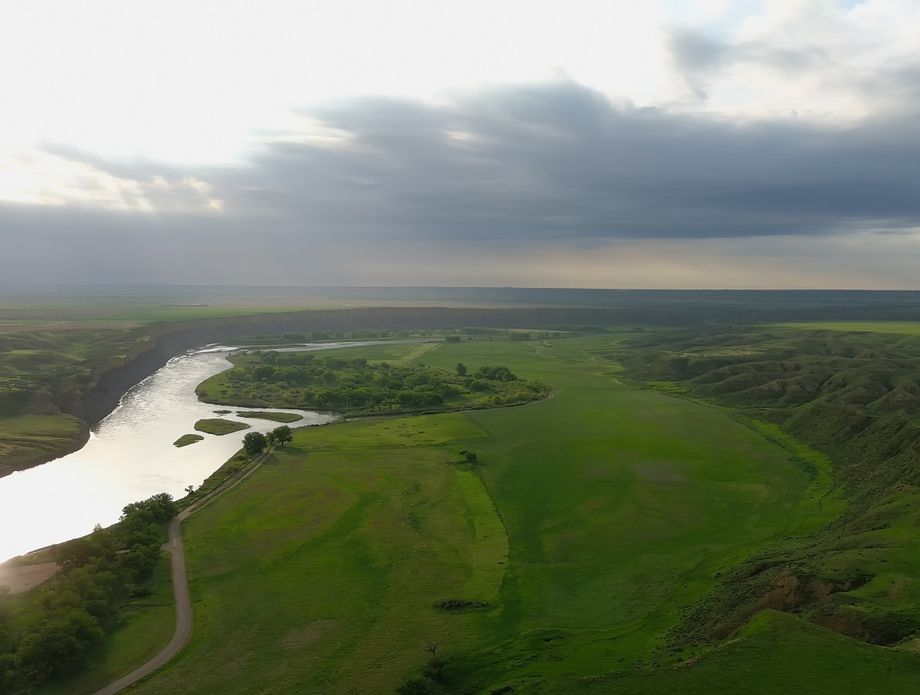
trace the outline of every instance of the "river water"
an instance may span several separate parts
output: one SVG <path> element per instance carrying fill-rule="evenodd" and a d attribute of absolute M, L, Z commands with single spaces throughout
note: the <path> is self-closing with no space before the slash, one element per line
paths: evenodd
<path fill-rule="evenodd" d="M 0 561 L 25 552 L 87 534 L 98 524 L 106 526 L 117 521 L 124 505 L 163 491 L 181 498 L 187 485 L 198 485 L 240 449 L 244 434 L 254 431 L 267 432 L 281 423 L 236 416 L 237 407 L 201 403 L 194 392 L 200 382 L 231 367 L 228 348 L 211 347 L 172 358 L 166 365 L 127 392 L 115 410 L 97 425 L 83 449 L 42 465 L 0 478 Z M 195 432 L 193 425 L 197 420 L 211 417 L 246 422 L 251 429 L 219 436 L 202 433 L 204 440 L 179 449 L 172 443 L 182 435 Z M 290 412 L 302 415 L 303 419 L 289 424 L 293 427 L 324 424 L 335 420 L 335 415 L 291 409 L 259 408 L 276 412 Z M 371 343 L 329 343 L 292 348 L 305 351 L 364 345 Z M 231 409 L 231 414 L 217 415 L 213 411 Z"/>

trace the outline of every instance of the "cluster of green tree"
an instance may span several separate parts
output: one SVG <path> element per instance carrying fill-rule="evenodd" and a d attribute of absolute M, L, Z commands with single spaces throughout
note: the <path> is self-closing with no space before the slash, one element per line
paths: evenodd
<path fill-rule="evenodd" d="M 728 577 L 718 591 L 690 614 L 684 629 L 695 638 L 710 636 L 740 622 L 759 605 L 794 610 L 850 636 L 881 644 L 893 644 L 920 630 L 920 579 L 898 580 L 898 593 L 851 592 L 866 584 L 886 564 L 894 567 L 917 553 L 903 529 L 915 527 L 920 500 L 920 337 L 894 334 L 770 328 L 722 327 L 644 334 L 613 356 L 626 368 L 626 375 L 738 409 L 760 420 L 769 421 L 830 457 L 836 477 L 847 492 L 848 506 L 841 519 L 811 537 L 794 541 L 765 557 L 753 558 Z M 863 547 L 871 536 L 877 562 L 864 559 L 851 548 Z M 781 586 L 798 586 L 780 605 L 770 604 Z M 815 471 L 806 459 L 798 463 L 812 475 Z"/>
<path fill-rule="evenodd" d="M 283 447 L 293 440 L 293 433 L 290 427 L 283 425 L 278 427 L 266 434 L 255 432 L 248 433 L 244 438 L 243 443 L 244 451 L 251 457 L 261 454 L 268 446 L 277 444 Z"/>
<path fill-rule="evenodd" d="M 505 366 L 483 366 L 471 374 L 463 364 L 458 365 L 454 373 L 417 364 L 397 365 L 385 362 L 369 363 L 364 359 L 346 359 L 302 353 L 259 352 L 234 357 L 234 369 L 211 378 L 197 388 L 201 400 L 244 405 L 268 405 L 335 410 L 351 414 L 403 412 L 454 406 L 482 407 L 527 402 L 545 396 L 549 388 L 537 382 L 519 379 Z"/>
<path fill-rule="evenodd" d="M 29 693 L 43 682 L 74 673 L 84 665 L 105 634 L 117 625 L 120 610 L 131 596 L 147 592 L 150 578 L 160 559 L 165 525 L 177 513 L 172 497 L 164 493 L 125 507 L 119 523 L 106 529 L 98 528 L 89 536 L 60 545 L 55 552 L 61 570 L 43 586 L 17 600 L 19 610 L 13 611 L 10 597 L 0 595 L 0 693 Z"/>

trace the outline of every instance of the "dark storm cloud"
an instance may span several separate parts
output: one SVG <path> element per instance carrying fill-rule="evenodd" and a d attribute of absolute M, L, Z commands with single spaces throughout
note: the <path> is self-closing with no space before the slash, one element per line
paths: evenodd
<path fill-rule="evenodd" d="M 178 212 L 155 215 L 20 206 L 0 208 L 0 233 L 22 249 L 40 242 L 54 255 L 66 248 L 76 255 L 143 254 L 154 268 L 167 263 L 177 267 L 218 247 L 252 249 L 253 255 L 268 254 L 267 244 L 287 244 L 292 253 L 323 245 L 358 251 L 361 240 L 471 241 L 482 245 L 549 242 L 587 246 L 613 239 L 685 239 L 825 234 L 872 229 L 902 230 L 920 225 L 920 124 L 914 119 L 890 117 L 843 128 L 789 121 L 740 124 L 706 117 L 611 105 L 601 94 L 568 81 L 548 85 L 495 88 L 434 105 L 381 97 L 343 101 L 308 114 L 346 137 L 336 145 L 291 141 L 298 133 L 262 147 L 244 166 L 188 170 L 145 162 L 111 165 L 97 159 L 93 165 L 144 182 L 162 174 L 174 182 L 193 176 L 213 185 L 212 197 L 224 201 L 224 212 Z M 80 153 L 57 148 L 57 154 L 80 160 Z"/>
<path fill-rule="evenodd" d="M 228 201 L 229 214 L 263 215 L 354 232 L 429 238 L 559 239 L 742 237 L 775 234 L 821 234 L 851 229 L 908 227 L 920 224 L 920 128 L 912 119 L 889 119 L 843 128 L 789 121 L 742 124 L 651 109 L 616 107 L 595 92 L 570 82 L 550 85 L 493 89 L 437 106 L 387 99 L 350 100 L 311 114 L 348 137 L 337 146 L 277 142 L 256 155 L 246 169 L 201 176 L 216 183 L 218 196 Z"/>

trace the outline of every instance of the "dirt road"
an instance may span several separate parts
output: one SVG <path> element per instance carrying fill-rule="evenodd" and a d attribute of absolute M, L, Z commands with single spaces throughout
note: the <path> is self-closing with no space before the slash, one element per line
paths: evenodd
<path fill-rule="evenodd" d="M 167 543 L 163 546 L 171 555 L 172 580 L 176 615 L 176 626 L 172 639 L 162 651 L 138 668 L 95 693 L 95 695 L 114 695 L 162 667 L 183 650 L 191 638 L 193 626 L 193 610 L 188 585 L 186 562 L 181 534 L 181 525 L 184 520 L 210 502 L 219 495 L 236 486 L 253 473 L 270 454 L 272 450 L 268 450 L 240 473 L 226 481 L 202 498 L 178 514 L 170 523 Z"/>

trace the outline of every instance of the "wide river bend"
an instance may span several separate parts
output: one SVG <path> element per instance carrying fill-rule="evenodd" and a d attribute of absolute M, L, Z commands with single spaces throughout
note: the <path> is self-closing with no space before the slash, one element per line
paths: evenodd
<path fill-rule="evenodd" d="M 202 403 L 196 398 L 195 389 L 200 382 L 231 367 L 226 347 L 208 347 L 172 358 L 166 365 L 128 391 L 114 411 L 99 423 L 82 449 L 42 465 L 0 478 L 0 560 L 89 533 L 97 523 L 106 526 L 117 521 L 125 505 L 163 491 L 182 498 L 188 485 L 197 486 L 239 450 L 245 433 L 254 431 L 267 432 L 280 423 L 235 415 L 240 408 Z M 197 419 L 219 417 L 248 423 L 251 429 L 220 436 L 201 433 L 204 440 L 178 449 L 172 443 L 182 435 L 195 432 L 193 426 Z M 278 408 L 259 408 L 277 412 L 292 412 L 304 416 L 291 427 L 325 424 L 337 419 L 333 414 Z M 370 342 L 306 345 L 285 350 L 312 351 L 371 344 Z M 231 409 L 231 415 L 215 415 L 214 410 Z"/>

